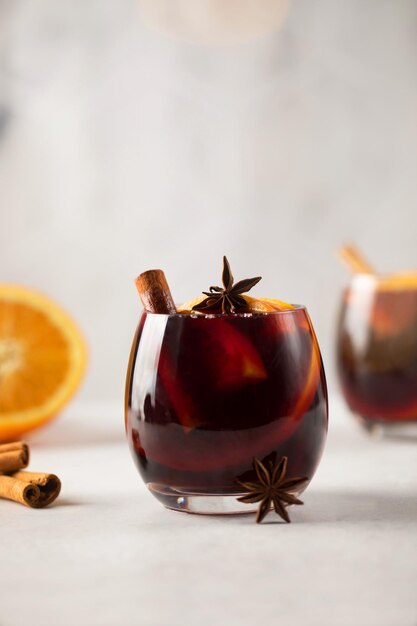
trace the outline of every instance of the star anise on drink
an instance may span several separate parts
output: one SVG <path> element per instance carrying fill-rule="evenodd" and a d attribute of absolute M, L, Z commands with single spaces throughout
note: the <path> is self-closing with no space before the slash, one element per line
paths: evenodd
<path fill-rule="evenodd" d="M 207 297 L 201 302 L 192 307 L 192 310 L 203 312 L 235 313 L 236 310 L 247 306 L 247 303 L 241 294 L 248 291 L 260 281 L 261 277 L 250 278 L 241 280 L 234 284 L 234 280 L 230 265 L 225 255 L 223 258 L 223 268 L 222 279 L 223 287 L 215 286 L 211 286 L 208 292 L 203 292 Z"/>
<path fill-rule="evenodd" d="M 290 519 L 285 506 L 293 504 L 298 505 L 304 504 L 294 494 L 310 480 L 306 477 L 286 477 L 288 457 L 284 456 L 275 464 L 271 461 L 266 465 L 257 459 L 253 459 L 253 468 L 258 479 L 258 482 L 242 482 L 238 480 L 235 481 L 249 492 L 243 496 L 236 499 L 241 502 L 251 504 L 260 502 L 255 522 L 260 523 L 270 511 L 273 508 L 278 515 L 286 522 L 289 523 Z"/>

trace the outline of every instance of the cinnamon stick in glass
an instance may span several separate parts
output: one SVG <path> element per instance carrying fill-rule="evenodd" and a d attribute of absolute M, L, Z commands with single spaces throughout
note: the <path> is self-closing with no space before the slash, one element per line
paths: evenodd
<path fill-rule="evenodd" d="M 29 448 L 24 442 L 12 442 L 14 443 L 0 444 L 0 472 L 13 472 L 27 467 L 29 460 Z"/>
<path fill-rule="evenodd" d="M 20 471 L 10 475 L 0 475 L 0 497 L 20 503 L 32 508 L 41 508 L 50 504 L 56 499 L 60 492 L 61 488 L 61 483 L 58 477 L 53 474 Z"/>
<path fill-rule="evenodd" d="M 162 270 L 157 269 L 155 270 L 149 270 L 142 273 L 134 280 L 145 311 L 150 313 L 171 314 L 176 313 L 176 309 L 166 278 Z"/>
<path fill-rule="evenodd" d="M 348 267 L 353 273 L 358 273 L 375 274 L 375 270 L 368 262 L 361 253 L 356 246 L 350 244 L 342 246 L 339 250 L 339 257 Z"/>

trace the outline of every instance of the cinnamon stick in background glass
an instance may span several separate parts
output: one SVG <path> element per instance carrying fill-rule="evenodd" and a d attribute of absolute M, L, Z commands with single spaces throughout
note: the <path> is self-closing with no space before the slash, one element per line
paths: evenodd
<path fill-rule="evenodd" d="M 371 274 L 375 274 L 375 270 L 368 262 L 363 255 L 355 245 L 351 244 L 343 245 L 339 250 L 339 257 L 347 266 L 354 274 L 359 273 Z"/>

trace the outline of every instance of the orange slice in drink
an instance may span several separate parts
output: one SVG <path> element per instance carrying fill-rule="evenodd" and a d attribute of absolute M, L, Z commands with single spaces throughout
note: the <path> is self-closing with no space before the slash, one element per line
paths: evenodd
<path fill-rule="evenodd" d="M 168 465 L 178 470 L 193 471 L 200 471 L 203 464 L 205 471 L 215 471 L 230 466 L 239 465 L 247 460 L 247 438 L 253 436 L 250 432 L 244 430 L 235 432 L 220 429 L 210 433 L 216 445 L 207 442 L 205 428 L 193 430 L 192 425 L 181 418 L 182 426 L 188 426 L 187 432 L 193 433 L 192 445 L 183 435 L 179 429 L 172 429 L 169 433 L 169 437 L 165 439 L 163 429 L 155 441 L 147 437 L 146 430 L 142 444 L 138 443 L 137 447 L 143 445 L 150 458 L 157 462 Z M 308 371 L 302 388 L 284 424 L 278 428 L 275 420 L 257 428 L 251 451 L 252 456 L 261 458 L 270 452 L 293 434 L 312 402 L 317 391 L 320 380 L 320 359 L 317 344 L 314 343 L 311 355 Z"/>
<path fill-rule="evenodd" d="M 363 324 L 369 316 L 371 329 L 379 336 L 397 335 L 404 331 L 407 327 L 415 322 L 417 307 L 417 272 L 410 271 L 395 274 L 391 274 L 379 277 L 371 276 L 364 277 L 360 276 L 353 280 L 352 288 L 348 293 L 348 307 L 353 309 L 360 316 Z"/>
<path fill-rule="evenodd" d="M 30 430 L 39 426 L 53 418 L 72 396 L 79 385 L 84 373 L 86 364 L 86 346 L 78 327 L 64 311 L 50 299 L 39 293 L 24 287 L 0 283 L 0 441 L 11 440 Z"/>
<path fill-rule="evenodd" d="M 177 306 L 177 311 L 178 313 L 187 314 L 198 314 L 198 312 L 196 311 L 192 311 L 193 306 L 197 305 L 198 304 L 203 301 L 206 297 L 207 296 L 201 295 L 191 300 L 187 301 L 178 307 Z"/>
<path fill-rule="evenodd" d="M 381 277 L 378 281 L 378 285 L 379 289 L 383 291 L 387 291 L 416 290 L 417 288 L 417 271 L 406 271 L 404 272 L 396 273 Z"/>
<path fill-rule="evenodd" d="M 296 308 L 291 304 L 287 302 L 278 299 L 266 298 L 259 298 L 259 301 L 264 304 L 274 307 L 272 308 L 277 311 L 292 310 Z"/>
<path fill-rule="evenodd" d="M 256 298 L 243 294 L 242 297 L 247 301 L 247 307 L 242 308 L 238 312 L 248 313 L 246 312 L 263 313 L 285 310 L 291 310 L 295 308 L 294 306 L 281 300 L 268 298 Z M 196 311 L 192 311 L 193 306 L 197 305 L 204 300 L 206 296 L 202 295 L 186 302 L 176 309 L 178 312 L 184 314 L 199 313 Z"/>
<path fill-rule="evenodd" d="M 300 369 L 294 372 L 295 382 L 284 414 L 262 424 L 252 424 L 256 429 L 231 430 L 217 427 L 214 418 L 212 424 L 202 421 L 179 377 L 174 375 L 175 369 L 170 367 L 163 350 L 159 359 L 159 371 L 170 405 L 174 408 L 179 422 L 185 429 L 191 440 L 185 439 L 182 429 L 161 427 L 155 440 L 144 429 L 142 444 L 149 458 L 178 470 L 201 471 L 202 465 L 206 471 L 217 470 L 245 462 L 248 455 L 248 438 L 251 442 L 251 455 L 261 458 L 292 436 L 311 407 L 317 393 L 320 401 L 324 402 L 325 392 L 321 390 L 321 358 L 316 338 L 306 319 L 308 331 L 311 335 L 311 349 L 298 364 Z M 267 371 L 257 351 L 248 338 L 219 316 L 214 322 L 213 334 L 202 328 L 198 331 L 207 333 L 204 349 L 198 346 L 209 362 L 215 366 L 206 383 L 221 393 L 261 382 L 267 377 Z M 287 333 L 287 326 L 284 314 L 274 321 Z M 291 380 L 283 373 L 283 386 Z M 300 319 L 297 324 L 291 332 L 296 332 Z M 205 320 L 195 320 L 197 325 Z M 211 435 L 207 439 L 207 429 Z"/>

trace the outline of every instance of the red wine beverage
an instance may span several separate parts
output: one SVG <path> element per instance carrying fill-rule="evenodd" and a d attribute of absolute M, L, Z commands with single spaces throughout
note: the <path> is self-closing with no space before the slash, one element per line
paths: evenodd
<path fill-rule="evenodd" d="M 318 345 L 308 314 L 303 306 L 290 310 L 260 314 L 185 315 L 142 314 L 133 344 L 129 363 L 126 390 L 126 428 L 131 449 L 138 468 L 149 489 L 167 506 L 179 509 L 186 508 L 192 498 L 216 496 L 233 496 L 241 491 L 235 482 L 252 476 L 253 458 L 265 461 L 288 456 L 288 475 L 312 477 L 320 460 L 327 432 L 327 396 L 325 379 Z"/>
<path fill-rule="evenodd" d="M 343 392 L 349 406 L 368 426 L 374 424 L 399 424 L 417 420 L 417 287 L 406 285 L 399 281 L 380 281 L 370 276 L 358 276 L 344 294 L 339 324 L 337 356 L 339 376 Z"/>

